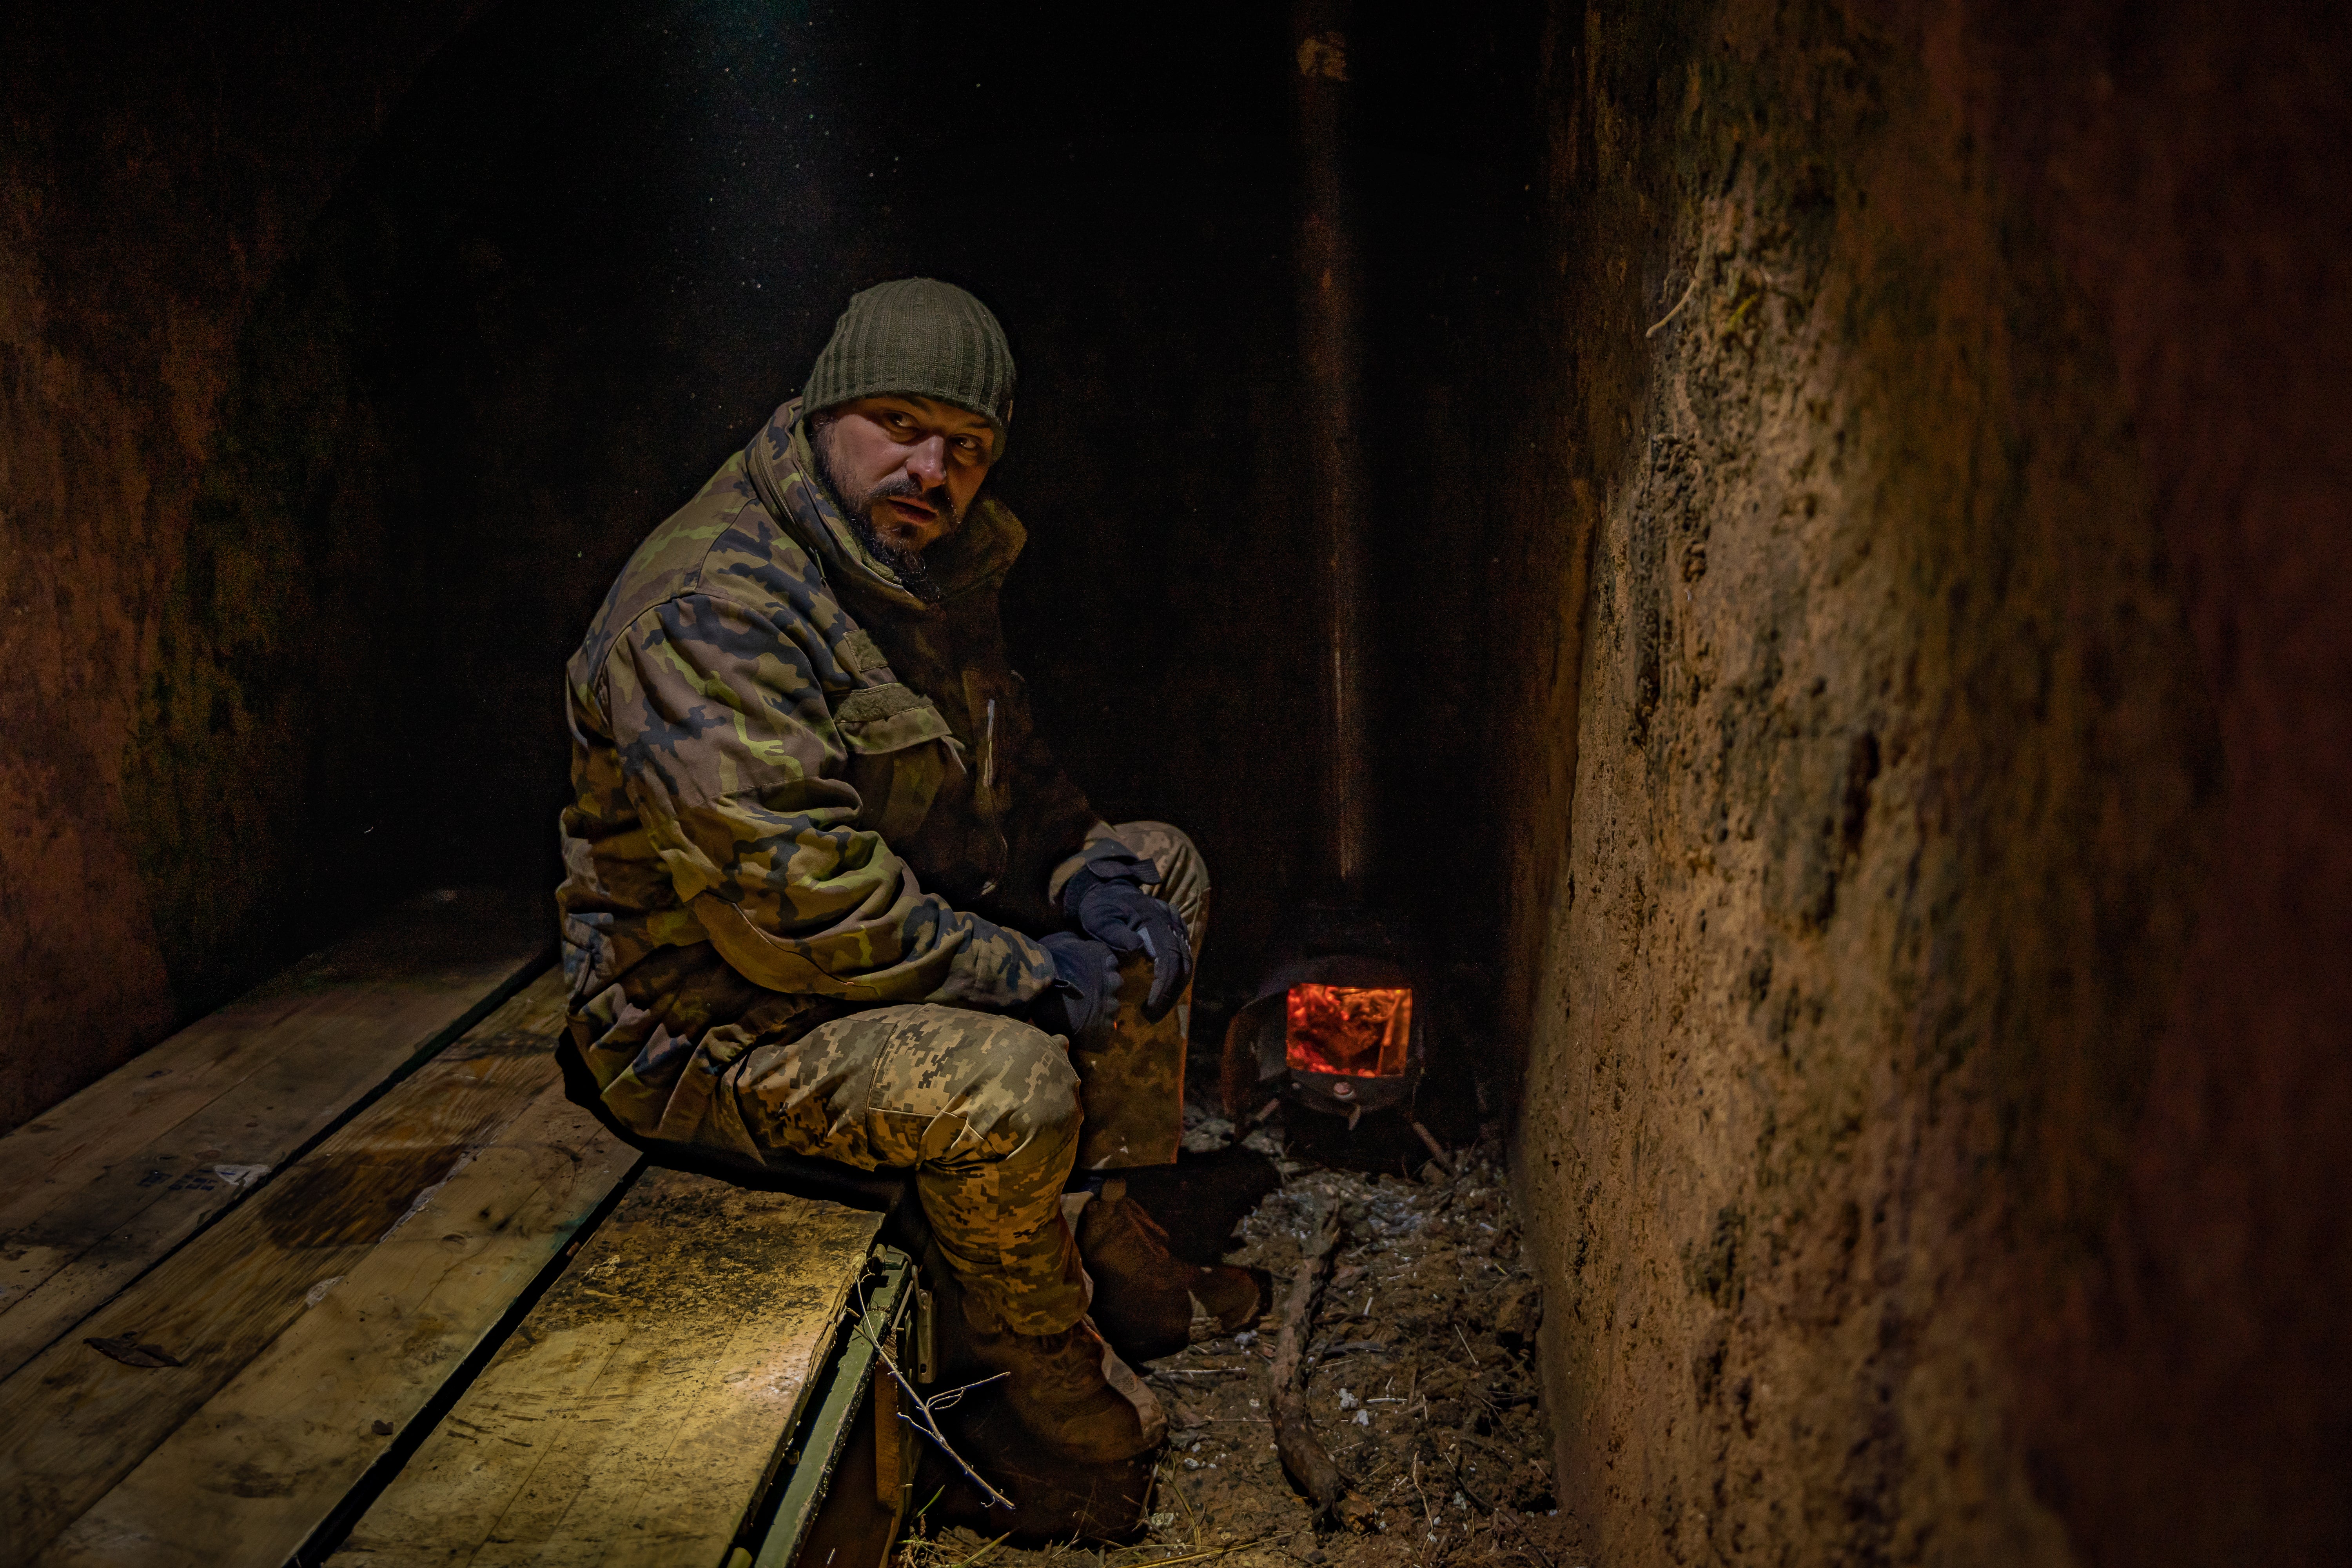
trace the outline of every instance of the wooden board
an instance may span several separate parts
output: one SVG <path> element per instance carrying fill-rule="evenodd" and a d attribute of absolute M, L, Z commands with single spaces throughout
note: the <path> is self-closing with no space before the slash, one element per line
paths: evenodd
<path fill-rule="evenodd" d="M 41 1556 L 40 1564 L 283 1563 L 309 1540 L 608 1194 L 635 1169 L 641 1156 L 569 1100 L 555 1085 L 420 1202 L 414 1213 Z"/>
<path fill-rule="evenodd" d="M 780 1440 L 793 1427 L 881 1223 L 879 1215 L 785 1194 L 755 1193 L 682 1172 L 654 1170 L 631 1191 L 331 1560 L 337 1568 L 453 1568 L 529 1563 L 719 1568 Z"/>
<path fill-rule="evenodd" d="M 542 900 L 518 893 L 471 889 L 420 899 L 171 1038 L 0 1140 L 0 1377 L 16 1370 L 223 1211 L 403 1068 L 456 1036 L 547 962 L 551 948 Z"/>
<path fill-rule="evenodd" d="M 378 1247 L 390 1243 L 478 1150 L 495 1143 L 561 1079 L 549 1042 L 564 1012 L 562 976 L 549 973 L 255 1194 L 0 1384 L 0 1562 L 28 1562 L 121 1481 L 304 1314 L 320 1305 Z M 157 1348 L 182 1364 L 127 1365 L 88 1342 L 125 1339 Z"/>

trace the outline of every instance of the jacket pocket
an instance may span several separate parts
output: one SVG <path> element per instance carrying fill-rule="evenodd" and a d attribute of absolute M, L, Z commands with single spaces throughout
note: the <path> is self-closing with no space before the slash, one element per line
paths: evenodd
<path fill-rule="evenodd" d="M 853 691 L 835 708 L 835 722 L 849 754 L 849 778 L 863 802 L 858 824 L 879 833 L 887 843 L 904 842 L 920 826 L 951 771 L 962 773 L 964 765 L 950 727 L 931 701 L 898 681 Z"/>

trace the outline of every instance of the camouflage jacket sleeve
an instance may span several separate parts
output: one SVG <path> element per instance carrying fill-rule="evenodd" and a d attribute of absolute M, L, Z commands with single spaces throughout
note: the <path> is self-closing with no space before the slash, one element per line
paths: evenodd
<path fill-rule="evenodd" d="M 604 699 L 626 790 L 677 890 L 728 963 L 753 982 L 776 991 L 871 1002 L 938 1002 L 1007 1010 L 1027 1002 L 1053 982 L 1052 960 L 1036 942 L 922 893 L 912 870 L 876 831 L 859 826 L 865 804 L 844 775 L 845 746 L 812 668 L 816 660 L 794 637 L 815 635 L 798 623 L 780 627 L 762 612 L 711 595 L 688 594 L 643 612 L 615 640 L 603 668 Z"/>

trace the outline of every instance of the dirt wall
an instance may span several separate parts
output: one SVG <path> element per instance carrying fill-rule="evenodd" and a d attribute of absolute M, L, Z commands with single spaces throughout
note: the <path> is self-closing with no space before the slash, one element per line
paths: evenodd
<path fill-rule="evenodd" d="M 274 16 L 247 6 L 15 7 L 0 32 L 0 963 L 11 978 L 0 1022 L 0 1128 L 14 1123 L 114 1065 L 252 974 L 337 873 L 307 851 L 312 790 L 366 743 L 368 693 L 344 615 L 381 515 L 382 496 L 365 492 L 371 432 L 347 396 L 352 331 L 317 279 L 282 278 L 283 264 L 414 70 L 475 8 L 457 0 L 386 16 Z M 249 331 L 272 289 L 279 291 L 273 331 Z"/>
<path fill-rule="evenodd" d="M 1518 1163 L 1548 1277 L 1545 1348 L 1564 1487 L 1610 1563 L 2336 1562 L 2352 1544 L 2342 1452 L 2351 1386 L 2329 1331 L 2352 1275 L 2344 1222 L 2347 920 L 2337 899 L 2352 834 L 2328 803 L 2352 769 L 2352 615 L 2326 564 L 2342 555 L 2347 471 L 2345 202 L 2322 174 L 2347 153 L 2345 25 L 2317 13 L 2222 23 L 2189 7 L 1733 5 L 1555 12 L 1544 63 L 1557 289 L 1539 306 L 1554 358 L 1498 632 L 1517 670 L 1511 1004 L 1528 1026 Z"/>

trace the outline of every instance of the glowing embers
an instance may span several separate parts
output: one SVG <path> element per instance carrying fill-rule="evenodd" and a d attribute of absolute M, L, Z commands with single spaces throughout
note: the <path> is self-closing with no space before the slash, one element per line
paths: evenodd
<path fill-rule="evenodd" d="M 1286 1061 L 1291 1069 L 1354 1077 L 1390 1077 L 1406 1071 L 1412 1030 L 1412 991 L 1407 988 L 1366 988 L 1302 983 L 1289 987 L 1286 997 Z"/>

